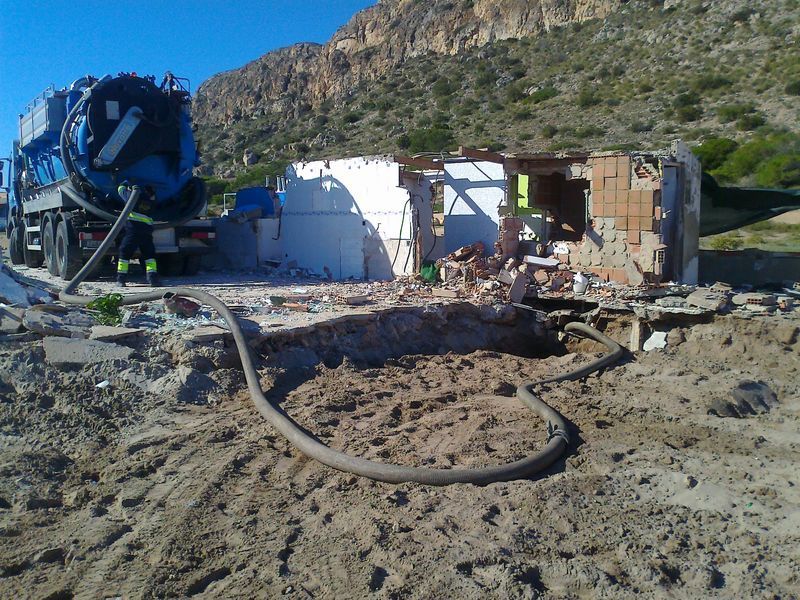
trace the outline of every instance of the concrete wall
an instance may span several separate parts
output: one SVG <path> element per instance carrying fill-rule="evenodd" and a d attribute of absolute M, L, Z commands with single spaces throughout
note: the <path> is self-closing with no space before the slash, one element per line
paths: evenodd
<path fill-rule="evenodd" d="M 699 245 L 702 167 L 699 160 L 685 143 L 679 140 L 673 143 L 672 152 L 678 162 L 683 163 L 683 203 L 681 213 L 680 235 L 681 253 L 681 259 L 677 278 L 681 283 L 697 284 L 699 275 Z"/>
<path fill-rule="evenodd" d="M 386 157 L 360 157 L 351 159 L 292 164 L 287 171 L 286 203 L 282 215 L 282 236 L 284 257 L 322 275 L 326 266 L 335 279 L 390 279 L 403 272 L 408 252 L 413 250 L 413 224 L 410 193 L 400 186 L 400 166 Z M 407 272 L 413 272 L 413 260 L 409 258 Z"/>
<path fill-rule="evenodd" d="M 445 226 L 445 253 L 450 253 L 463 246 L 479 241 L 483 242 L 488 252 L 491 253 L 498 236 L 500 212 L 506 203 L 506 179 L 503 165 L 489 162 L 465 161 L 445 163 L 444 198 Z"/>

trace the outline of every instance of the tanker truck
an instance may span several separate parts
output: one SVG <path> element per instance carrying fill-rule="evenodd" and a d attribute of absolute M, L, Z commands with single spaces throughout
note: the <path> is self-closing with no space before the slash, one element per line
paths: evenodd
<path fill-rule="evenodd" d="M 153 76 L 138 77 L 135 73 L 121 73 L 116 76 L 82 77 L 61 91 L 50 87 L 31 102 L 19 119 L 19 139 L 13 142 L 11 157 L 0 162 L 0 188 L 7 176 L 8 214 L 6 226 L 11 262 L 36 268 L 45 265 L 51 274 L 71 280 L 109 232 L 124 204 L 118 192 L 119 185 L 149 186 L 155 191 L 154 236 L 160 272 L 165 275 L 195 274 L 202 254 L 212 252 L 217 238 L 212 220 L 197 217 L 207 209 L 205 183 L 192 172 L 201 163 L 191 127 L 191 98 L 187 81 L 167 73 L 159 86 Z M 116 245 L 109 253 L 114 257 Z"/>

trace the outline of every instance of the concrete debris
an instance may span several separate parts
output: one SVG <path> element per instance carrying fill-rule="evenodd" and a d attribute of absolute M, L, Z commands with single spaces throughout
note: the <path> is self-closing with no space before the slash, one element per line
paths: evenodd
<path fill-rule="evenodd" d="M 0 333 L 5 334 L 12 334 L 21 332 L 24 329 L 23 324 L 23 319 L 25 312 L 25 310 L 4 305 L 0 305 Z"/>
<path fill-rule="evenodd" d="M 95 321 L 88 314 L 74 309 L 67 309 L 63 307 L 54 305 L 38 305 L 25 311 L 22 323 L 27 330 L 46 336 L 56 336 L 70 338 L 88 338 L 89 332 Z"/>
<path fill-rule="evenodd" d="M 233 335 L 228 329 L 215 325 L 209 325 L 188 330 L 184 333 L 183 338 L 188 341 L 195 343 L 207 343 L 224 339 Z"/>
<path fill-rule="evenodd" d="M 118 340 L 142 333 L 144 330 L 140 328 L 133 328 L 119 327 L 100 325 L 96 325 L 91 328 L 89 339 L 109 342 Z"/>
<path fill-rule="evenodd" d="M 712 291 L 708 288 L 699 288 L 689 295 L 686 300 L 689 305 L 714 311 L 720 311 L 728 304 L 728 300 L 725 295 Z"/>
<path fill-rule="evenodd" d="M 368 295 L 364 294 L 360 294 L 356 295 L 343 296 L 339 299 L 346 304 L 354 306 L 361 305 L 368 303 L 370 299 Z M 312 298 L 309 295 L 308 299 Z"/>
<path fill-rule="evenodd" d="M 647 352 L 657 349 L 664 349 L 667 345 L 667 332 L 660 332 L 656 331 L 644 342 L 642 349 Z"/>
<path fill-rule="evenodd" d="M 45 337 L 43 341 L 46 362 L 58 367 L 79 366 L 113 360 L 129 360 L 134 352 L 132 348 L 95 340 L 75 339 L 60 337 Z"/>
<path fill-rule="evenodd" d="M 432 291 L 433 296 L 437 297 L 446 298 L 459 298 L 461 293 L 457 290 L 454 290 L 442 288 L 434 288 Z"/>

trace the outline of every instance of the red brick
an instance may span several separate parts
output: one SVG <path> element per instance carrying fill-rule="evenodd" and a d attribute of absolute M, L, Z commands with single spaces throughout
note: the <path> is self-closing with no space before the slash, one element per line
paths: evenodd
<path fill-rule="evenodd" d="M 654 201 L 654 190 L 641 190 L 641 196 L 642 202 L 648 204 L 653 205 Z"/>
<path fill-rule="evenodd" d="M 636 202 L 629 202 L 629 215 L 639 217 L 641 214 L 641 207 L 640 203 Z"/>
<path fill-rule="evenodd" d="M 641 234 L 639 230 L 630 230 L 627 236 L 627 240 L 630 245 L 636 245 L 640 244 L 641 240 Z M 635 249 L 631 249 L 632 252 Z"/>
<path fill-rule="evenodd" d="M 604 168 L 604 177 L 609 178 L 616 177 L 617 173 L 617 167 L 615 158 L 611 158 L 606 161 Z"/>
<path fill-rule="evenodd" d="M 604 190 L 617 191 L 617 177 L 606 177 L 604 183 Z"/>
<path fill-rule="evenodd" d="M 630 201 L 633 203 L 637 203 L 641 202 L 642 198 L 641 196 L 642 196 L 641 190 L 631 190 L 629 194 Z"/>
<path fill-rule="evenodd" d="M 656 220 L 660 220 L 662 217 L 662 211 L 660 206 L 656 206 L 654 209 L 654 216 Z"/>
<path fill-rule="evenodd" d="M 615 211 L 615 216 L 619 216 L 628 217 L 628 207 L 627 203 L 623 203 L 617 202 L 615 206 L 616 206 Z"/>
<path fill-rule="evenodd" d="M 628 229 L 631 230 L 639 230 L 640 228 L 640 217 L 636 216 L 631 216 L 628 220 Z"/>
<path fill-rule="evenodd" d="M 629 175 L 621 175 L 623 174 L 617 176 L 617 189 L 622 190 L 630 190 L 630 179 Z"/>
<path fill-rule="evenodd" d="M 628 227 L 628 217 L 624 216 L 615 216 L 615 223 L 616 229 L 621 230 L 626 230 Z"/>

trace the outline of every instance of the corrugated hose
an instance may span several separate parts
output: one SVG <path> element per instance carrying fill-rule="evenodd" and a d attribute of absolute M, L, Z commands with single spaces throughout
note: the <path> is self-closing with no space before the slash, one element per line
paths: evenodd
<path fill-rule="evenodd" d="M 548 435 L 545 447 L 534 454 L 508 464 L 470 469 L 431 469 L 380 463 L 346 454 L 328 447 L 301 429 L 295 422 L 267 400 L 260 386 L 259 378 L 249 346 L 236 317 L 221 300 L 205 292 L 191 288 L 171 287 L 155 291 L 123 296 L 122 304 L 131 305 L 149 301 L 161 300 L 165 292 L 192 298 L 214 309 L 224 319 L 231 331 L 238 350 L 251 398 L 261 415 L 282 434 L 302 453 L 334 469 L 389 483 L 415 482 L 435 486 L 463 483 L 483 485 L 495 482 L 527 478 L 548 468 L 565 452 L 570 442 L 565 420 L 559 413 L 541 400 L 534 390 L 539 385 L 579 379 L 614 363 L 621 358 L 623 351 L 620 345 L 595 329 L 582 323 L 566 324 L 565 331 L 582 334 L 606 346 L 608 353 L 586 365 L 563 375 L 521 385 L 517 389 L 517 398 L 546 422 Z M 94 269 L 116 238 L 136 203 L 141 192 L 135 185 L 132 194 L 108 235 L 87 263 L 59 294 L 59 299 L 67 304 L 86 305 L 95 298 L 75 294 L 77 287 Z"/>

